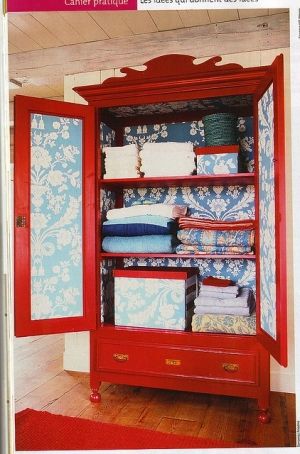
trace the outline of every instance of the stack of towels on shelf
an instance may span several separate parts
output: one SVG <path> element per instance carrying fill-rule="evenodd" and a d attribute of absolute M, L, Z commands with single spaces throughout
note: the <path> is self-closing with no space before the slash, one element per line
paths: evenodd
<path fill-rule="evenodd" d="M 107 212 L 107 220 L 103 223 L 102 230 L 103 239 L 102 244 L 103 251 L 113 253 L 173 253 L 178 242 L 176 235 L 177 225 L 176 218 L 185 215 L 188 207 L 181 205 L 158 204 L 135 205 L 128 207 L 118 208 L 112 209 Z"/>
<path fill-rule="evenodd" d="M 138 147 L 134 144 L 118 147 L 103 147 L 104 159 L 104 163 L 105 171 L 104 178 L 109 179 L 136 178 L 140 176 L 140 161 Z"/>
<path fill-rule="evenodd" d="M 193 143 L 188 143 L 172 142 L 154 143 L 146 142 L 143 146 L 140 152 L 141 164 L 141 171 L 145 177 L 162 177 L 173 176 L 190 175 L 196 172 L 196 164 L 195 162 L 196 156 L 193 150 Z"/>
<path fill-rule="evenodd" d="M 254 227 L 254 221 L 250 220 L 228 221 L 221 221 L 209 220 L 192 217 L 183 217 L 179 219 L 179 230 L 177 234 L 177 238 L 181 243 L 176 248 L 176 254 L 189 254 L 252 254 L 253 252 L 255 234 Z"/>
<path fill-rule="evenodd" d="M 202 281 L 198 297 L 194 300 L 195 306 L 192 322 L 192 330 L 206 332 L 221 332 L 245 334 L 255 334 L 255 315 L 253 315 L 255 308 L 255 298 L 251 289 L 244 287 L 240 287 L 230 280 L 212 277 L 208 277 Z"/>

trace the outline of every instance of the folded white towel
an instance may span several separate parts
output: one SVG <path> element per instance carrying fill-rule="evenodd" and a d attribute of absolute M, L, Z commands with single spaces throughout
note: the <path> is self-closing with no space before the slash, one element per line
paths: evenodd
<path fill-rule="evenodd" d="M 174 219 L 178 217 L 183 216 L 187 211 L 187 207 L 183 205 L 159 204 L 147 204 L 143 205 L 135 205 L 128 207 L 118 208 L 112 209 L 107 211 L 107 220 L 120 219 L 125 217 L 129 217 L 143 215 L 157 215 L 167 217 Z"/>
<path fill-rule="evenodd" d="M 212 307 L 202 306 L 196 306 L 194 312 L 196 314 L 222 314 L 233 315 L 246 316 L 250 316 L 252 313 L 254 309 L 254 305 L 253 305 L 249 307 L 243 307 L 227 306 L 219 307 L 210 306 Z"/>
<path fill-rule="evenodd" d="M 145 152 L 149 151 L 152 153 L 157 152 L 161 153 L 170 152 L 190 152 L 194 153 L 193 150 L 193 144 L 188 142 L 189 143 L 183 142 L 185 143 L 179 142 L 159 142 L 161 143 L 153 142 L 148 142 L 144 143 L 141 151 L 141 155 Z"/>
<path fill-rule="evenodd" d="M 130 144 L 128 145 L 123 146 L 103 147 L 102 151 L 106 154 L 106 156 L 110 155 L 114 155 L 118 156 L 121 154 L 131 155 L 129 154 L 137 155 L 138 153 L 138 149 L 136 145 L 134 144 Z"/>
<path fill-rule="evenodd" d="M 237 294 L 239 290 L 239 286 L 236 285 L 224 287 L 209 285 L 201 284 L 201 292 L 203 291 L 207 292 L 223 294 L 232 294 L 236 295 Z"/>
<path fill-rule="evenodd" d="M 251 301 L 254 297 L 251 289 L 246 288 L 242 288 L 238 297 L 234 297 L 234 295 L 224 294 L 218 297 L 216 293 L 215 297 L 211 296 L 212 294 L 211 292 L 209 296 L 204 295 L 200 292 L 198 297 L 194 300 L 195 306 L 207 306 L 207 313 L 208 309 L 208 306 L 221 307 L 227 306 L 242 307 L 248 307 Z"/>

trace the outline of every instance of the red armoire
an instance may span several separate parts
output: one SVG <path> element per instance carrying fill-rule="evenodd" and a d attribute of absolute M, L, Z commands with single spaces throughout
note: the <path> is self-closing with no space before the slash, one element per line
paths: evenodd
<path fill-rule="evenodd" d="M 101 381 L 116 383 L 254 398 L 258 400 L 260 422 L 269 422 L 270 354 L 283 366 L 287 366 L 285 185 L 283 56 L 279 55 L 270 66 L 244 68 L 236 64 L 222 64 L 219 56 L 196 65 L 192 56 L 174 54 L 162 56 L 146 62 L 144 70 L 122 68 L 123 76 L 110 78 L 99 85 L 80 87 L 75 89 L 89 104 L 83 105 L 19 96 L 15 97 L 15 330 L 16 336 L 24 336 L 77 331 L 90 331 L 90 363 L 91 401 L 100 402 L 99 388 Z M 256 330 L 254 335 L 213 332 L 198 332 L 116 325 L 114 321 L 113 270 L 131 266 L 179 266 L 198 266 L 200 277 L 215 272 L 217 276 L 233 277 L 253 287 L 256 295 Z M 163 203 L 180 196 L 191 209 L 209 210 L 212 218 L 224 219 L 224 213 L 234 219 L 237 212 L 240 219 L 252 218 L 255 222 L 255 253 L 243 255 L 218 255 L 214 254 L 177 256 L 173 253 L 104 252 L 101 248 L 101 226 L 108 209 L 145 199 L 147 194 Z M 244 126 L 246 117 L 252 121 L 252 139 L 243 136 L 240 141 L 251 143 L 251 155 L 246 164 L 235 173 L 199 174 L 177 176 L 104 178 L 102 147 L 112 145 L 120 146 L 138 141 L 164 141 L 166 136 L 179 137 L 185 129 L 198 147 L 202 143 L 201 120 L 208 113 L 233 112 Z"/>

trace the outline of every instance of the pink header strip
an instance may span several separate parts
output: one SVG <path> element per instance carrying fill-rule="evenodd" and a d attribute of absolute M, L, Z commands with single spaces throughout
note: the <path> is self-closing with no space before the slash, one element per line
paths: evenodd
<path fill-rule="evenodd" d="M 42 11 L 85 11 L 126 10 L 137 10 L 137 0 L 7 0 L 7 12 L 19 12 Z"/>

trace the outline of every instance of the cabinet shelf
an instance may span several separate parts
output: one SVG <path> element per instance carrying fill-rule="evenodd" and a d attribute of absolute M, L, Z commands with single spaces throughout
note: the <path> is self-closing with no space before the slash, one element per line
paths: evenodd
<path fill-rule="evenodd" d="M 99 182 L 100 187 L 104 187 L 112 189 L 124 188 L 147 187 L 157 187 L 170 186 L 174 187 L 181 186 L 228 185 L 243 185 L 254 184 L 255 176 L 254 178 L 254 173 L 238 173 L 236 174 L 203 175 L 174 176 L 162 177 L 129 178 L 127 179 L 100 179 Z"/>
<path fill-rule="evenodd" d="M 185 254 L 157 253 L 118 253 L 100 252 L 99 259 L 118 258 L 128 258 L 132 257 L 137 258 L 160 258 L 181 259 L 190 258 L 199 259 L 240 259 L 255 260 L 257 255 L 253 254 L 194 254 Z"/>

